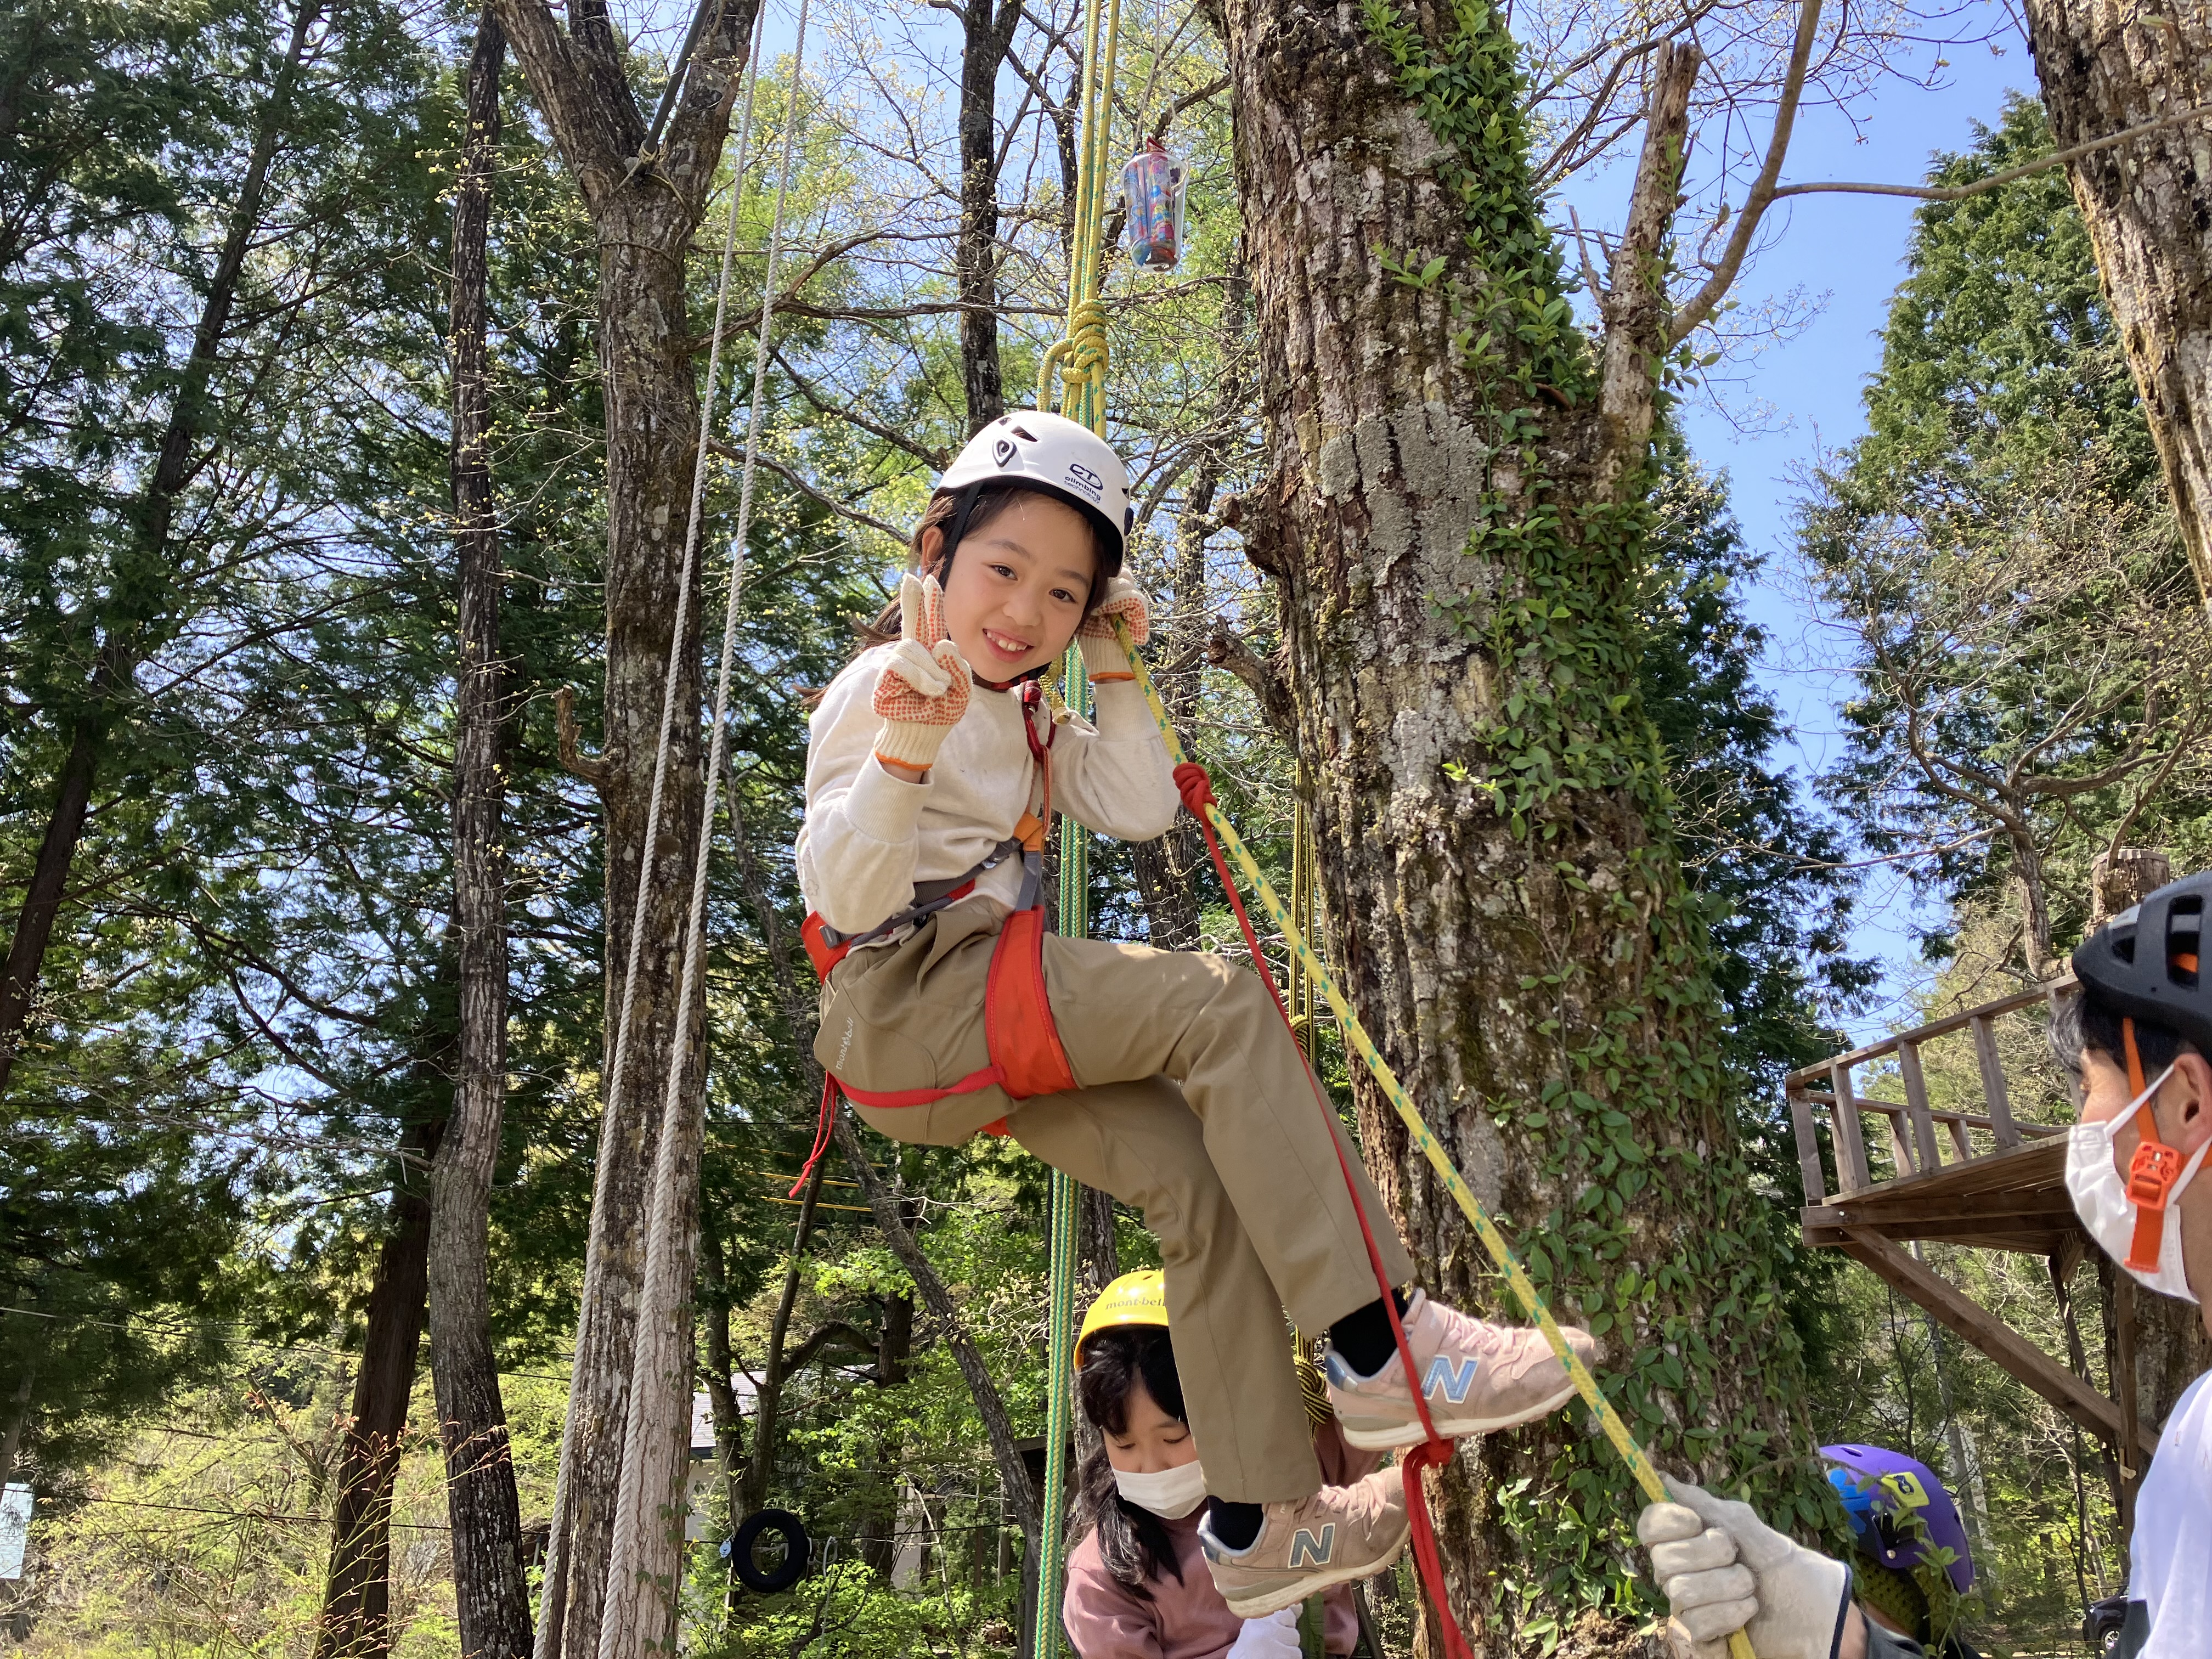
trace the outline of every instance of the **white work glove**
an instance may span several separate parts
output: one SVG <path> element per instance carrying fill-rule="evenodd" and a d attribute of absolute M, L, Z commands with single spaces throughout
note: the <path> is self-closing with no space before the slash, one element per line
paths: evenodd
<path fill-rule="evenodd" d="M 1298 1659 L 1302 1652 L 1298 1625 L 1300 1607 L 1295 1604 L 1265 1618 L 1244 1620 L 1239 1634 L 1227 1651 L 1224 1659 Z"/>
<path fill-rule="evenodd" d="M 1715 1498 L 1696 1486 L 1668 1478 L 1665 1484 L 1676 1502 L 1650 1504 L 1638 1519 L 1638 1537 L 1650 1550 L 1653 1577 L 1669 1600 L 1667 1644 L 1678 1659 L 1726 1659 L 1728 1638 L 1737 1629 L 1746 1629 L 1757 1659 L 1833 1659 L 1849 1603 L 1850 1573 L 1844 1565 L 1805 1548 L 1765 1524 L 1747 1504 Z"/>
<path fill-rule="evenodd" d="M 902 638 L 882 666 L 872 701 L 872 710 L 883 720 L 873 747 L 878 760 L 925 771 L 933 764 L 946 736 L 964 714 L 970 697 L 970 672 L 956 644 L 948 636 L 944 622 L 942 591 L 934 575 L 919 580 L 909 573 L 901 581 Z"/>
<path fill-rule="evenodd" d="M 1141 647 L 1149 639 L 1149 606 L 1142 592 L 1126 576 L 1115 576 L 1110 580 L 1098 605 L 1079 625 L 1076 637 L 1088 679 L 1094 684 L 1133 680 L 1135 675 L 1128 657 L 1121 646 L 1114 625 L 1117 618 L 1128 625 L 1133 645 Z"/>

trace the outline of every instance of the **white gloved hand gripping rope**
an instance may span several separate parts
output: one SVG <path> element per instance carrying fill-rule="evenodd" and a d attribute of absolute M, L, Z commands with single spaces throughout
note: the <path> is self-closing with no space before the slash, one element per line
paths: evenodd
<path fill-rule="evenodd" d="M 1299 1632 L 1299 1605 L 1292 1605 L 1267 1617 L 1243 1620 L 1240 1633 L 1225 1653 L 1224 1659 L 1298 1659 L 1302 1650 Z"/>
<path fill-rule="evenodd" d="M 1715 1496 L 1670 1477 L 1665 1482 L 1675 1502 L 1650 1504 L 1638 1516 L 1638 1537 L 1650 1550 L 1653 1577 L 1669 1600 L 1668 1646 L 1681 1659 L 1725 1659 L 1730 1632 L 1744 1629 L 1759 1659 L 1835 1659 L 1849 1614 L 1850 1574 L 1843 1564 L 1802 1547 L 1764 1522 L 1747 1504 Z"/>

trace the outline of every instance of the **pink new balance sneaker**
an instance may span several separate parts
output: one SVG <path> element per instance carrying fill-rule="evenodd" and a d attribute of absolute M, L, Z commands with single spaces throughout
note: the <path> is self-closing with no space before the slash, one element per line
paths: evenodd
<path fill-rule="evenodd" d="M 1352 1486 L 1326 1487 L 1305 1500 L 1265 1505 L 1261 1532 L 1249 1548 L 1232 1553 L 1212 1534 L 1210 1519 L 1200 1526 L 1200 1537 L 1215 1584 L 1233 1613 L 1244 1619 L 1263 1618 L 1334 1586 L 1372 1576 L 1396 1561 L 1410 1533 L 1401 1472 L 1395 1468 L 1377 1471 Z"/>
<path fill-rule="evenodd" d="M 1446 1438 L 1494 1431 L 1534 1420 L 1565 1404 L 1576 1393 L 1571 1376 L 1538 1328 L 1491 1325 L 1440 1305 L 1415 1291 L 1402 1316 L 1407 1340 L 1436 1429 Z M 1400 1356 L 1395 1352 L 1373 1377 L 1359 1377 L 1332 1348 L 1323 1360 L 1328 1397 L 1348 1445 L 1374 1450 L 1418 1444 L 1425 1437 Z M 1594 1340 L 1578 1328 L 1562 1329 L 1572 1350 L 1588 1364 L 1595 1352 Z"/>

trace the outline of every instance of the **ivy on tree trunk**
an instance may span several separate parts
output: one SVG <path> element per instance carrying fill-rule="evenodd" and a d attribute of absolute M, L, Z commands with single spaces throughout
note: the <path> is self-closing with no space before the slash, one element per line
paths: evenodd
<path fill-rule="evenodd" d="M 1278 579 L 1304 759 L 1312 773 L 1334 963 L 1357 1007 L 1477 1194 L 1506 1224 L 1555 1312 L 1596 1334 L 1604 1385 L 1663 1466 L 1747 1492 L 1778 1525 L 1819 1521 L 1799 1350 L 1778 1296 L 1772 1211 L 1750 1185 L 1724 1081 L 1700 915 L 1672 843 L 1662 750 L 1640 700 L 1633 617 L 1662 373 L 1692 320 L 1670 312 L 1663 283 L 1696 54 L 1671 47 L 1655 57 L 1645 150 L 1595 348 L 1572 318 L 1563 264 L 1531 185 L 1516 48 L 1498 15 L 1477 3 L 1422 9 L 1231 0 L 1224 15 L 1268 444 L 1267 465 L 1242 514 L 1249 557 Z M 1480 1649 L 1513 1652 L 1584 1615 L 1642 1617 L 1628 1526 L 1643 1501 L 1612 1450 L 1570 1412 L 1518 1432 L 1468 1442 L 1433 1488 L 1451 1596 Z M 1366 1154 L 1431 1287 L 1455 1304 L 1519 1319 L 1480 1246 L 1364 1074 L 1355 1075 Z"/>

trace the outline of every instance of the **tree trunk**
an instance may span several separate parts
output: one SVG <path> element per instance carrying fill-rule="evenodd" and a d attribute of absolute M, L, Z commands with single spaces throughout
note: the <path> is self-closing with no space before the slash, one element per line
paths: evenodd
<path fill-rule="evenodd" d="M 681 1526 L 653 1522 L 639 1538 L 632 1571 L 611 1588 L 608 1570 L 631 1412 L 667 1481 L 645 1496 L 645 1514 L 677 1515 L 690 1413 L 689 1293 L 696 1258 L 703 1053 L 695 1039 L 679 1091 L 696 1109 L 678 1113 L 668 1279 L 681 1293 L 659 1316 L 681 1322 L 681 1353 L 653 1370 L 647 1398 L 631 1398 L 661 1109 L 679 1018 L 698 1036 L 702 1008 L 677 1009 L 684 925 L 702 801 L 699 574 L 684 537 L 701 407 L 683 262 L 704 210 L 729 123 L 758 0 L 725 0 L 694 52 L 666 138 L 649 158 L 637 156 L 646 131 L 603 0 L 574 0 L 564 30 L 543 0 L 491 0 L 592 220 L 600 251 L 598 345 L 606 412 L 608 541 L 603 756 L 589 770 L 605 810 L 605 923 L 604 1107 L 576 1354 L 536 1650 L 540 1659 L 626 1659 L 642 1643 L 673 1644 Z M 656 835 L 647 839 L 671 652 L 676 668 Z M 636 973 L 629 972 L 629 946 L 642 890 L 645 906 Z"/>
<path fill-rule="evenodd" d="M 954 250 L 957 295 L 963 307 L 959 321 L 968 428 L 970 435 L 1006 411 L 996 316 L 999 212 L 999 172 L 995 98 L 997 80 L 1021 15 L 1020 0 L 1002 0 L 994 15 L 992 0 L 964 0 L 962 16 L 964 34 L 957 125 L 962 168 L 962 220 Z"/>
<path fill-rule="evenodd" d="M 192 453 L 207 432 L 209 387 L 229 324 L 247 253 L 256 238 L 269 177 L 312 29 L 322 13 L 320 0 L 302 0 L 263 110 L 159 449 L 153 473 L 137 508 L 101 623 L 102 635 L 84 707 L 71 721 L 71 739 L 40 851 L 0 976 L 0 1097 L 3 1097 L 26 1027 L 74 855 L 82 836 L 99 763 L 146 645 L 145 633 L 172 592 L 168 542 L 176 498 L 209 457 Z"/>
<path fill-rule="evenodd" d="M 1613 1395 L 1663 1465 L 1744 1484 L 1762 1509 L 1815 1502 L 1798 1345 L 1772 1292 L 1771 1218 L 1745 1170 L 1716 1051 L 1717 1014 L 1668 822 L 1663 754 L 1638 699 L 1633 608 L 1650 476 L 1649 440 L 1668 316 L 1636 294 L 1659 277 L 1666 218 L 1632 216 L 1615 269 L 1604 374 L 1561 297 L 1568 283 L 1530 185 L 1514 46 L 1493 9 L 1376 12 L 1306 0 L 1230 0 L 1224 19 L 1270 466 L 1243 510 L 1249 557 L 1279 580 L 1340 981 L 1475 1193 L 1504 1224 L 1557 1314 L 1593 1329 Z M 1451 1599 L 1478 1650 L 1515 1651 L 1519 1621 L 1603 1606 L 1629 1574 L 1635 1487 L 1577 1413 L 1469 1442 L 1433 1489 Z M 1486 1254 L 1363 1072 L 1355 1073 L 1364 1151 L 1431 1287 L 1452 1303 L 1518 1321 Z M 1693 57 L 1661 54 L 1640 192 L 1672 209 Z"/>
<path fill-rule="evenodd" d="M 421 1168 L 435 1156 L 445 1123 L 433 1117 L 408 1134 L 395 1185 L 391 1227 L 380 1254 L 367 1308 L 362 1351 L 339 1462 L 332 1518 L 332 1541 L 323 1604 L 315 1637 L 314 1659 L 361 1659 L 390 1650 L 388 1620 L 391 1504 L 423 1327 L 431 1207 Z"/>
<path fill-rule="evenodd" d="M 2105 292 L 2122 339 L 2201 592 L 2212 599 L 2212 171 L 2204 162 L 2211 118 L 2198 117 L 2097 151 L 2069 164 L 2069 182 L 2090 234 Z M 2183 0 L 2027 0 L 2027 32 L 2056 146 L 2066 149 L 2212 101 L 2212 12 Z"/>
<path fill-rule="evenodd" d="M 496 20 L 482 17 L 467 70 L 465 135 L 453 209 L 452 486 L 459 574 L 458 706 L 454 813 L 459 1027 L 453 1114 L 433 1175 L 429 1265 L 432 1364 L 446 1472 L 460 1651 L 477 1659 L 520 1659 L 532 1646 L 516 1482 L 489 1321 L 489 1202 L 503 1118 L 507 997 L 503 812 L 500 542 L 488 459 L 487 240 L 489 191 L 497 155 L 505 37 Z"/>

